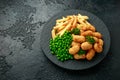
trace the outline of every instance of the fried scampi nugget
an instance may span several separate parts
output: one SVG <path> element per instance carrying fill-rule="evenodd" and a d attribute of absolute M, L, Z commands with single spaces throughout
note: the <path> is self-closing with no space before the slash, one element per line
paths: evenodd
<path fill-rule="evenodd" d="M 84 42 L 81 44 L 81 48 L 84 50 L 88 50 L 92 48 L 92 44 L 91 44 L 88 42 Z"/>
<path fill-rule="evenodd" d="M 85 42 L 85 37 L 84 36 L 76 35 L 72 35 L 73 37 L 73 41 L 80 43 Z"/>
<path fill-rule="evenodd" d="M 76 42 L 73 41 L 71 44 L 71 46 L 76 46 L 76 45 L 80 47 L 80 43 Z"/>
<path fill-rule="evenodd" d="M 80 30 L 81 35 L 84 31 L 85 30 Z"/>
<path fill-rule="evenodd" d="M 96 31 L 94 30 L 96 30 L 94 26 L 92 26 L 89 22 L 85 21 L 86 25 L 87 24 L 86 28 L 87 26 L 86 30 L 90 30 L 94 32 Z"/>
<path fill-rule="evenodd" d="M 89 60 L 91 60 L 95 55 L 95 50 L 94 49 L 90 49 L 87 53 L 86 55 L 86 59 Z"/>
<path fill-rule="evenodd" d="M 103 43 L 104 43 L 102 39 L 99 39 L 97 43 L 94 44 L 94 49 L 97 53 L 101 53 L 103 50 Z"/>
<path fill-rule="evenodd" d="M 88 30 L 95 32 L 95 27 L 90 25 L 87 25 L 81 28 L 81 29 L 85 31 L 89 31 Z"/>
<path fill-rule="evenodd" d="M 94 31 L 93 36 L 98 38 L 101 39 L 102 37 L 101 33 L 97 32 L 95 32 Z"/>
<path fill-rule="evenodd" d="M 85 59 L 86 55 L 85 57 L 85 54 L 80 54 L 82 55 L 76 54 L 74 55 L 74 59 L 78 60 L 81 59 Z"/>
<path fill-rule="evenodd" d="M 87 35 L 92 36 L 93 34 L 93 32 L 89 30 L 88 31 L 84 31 L 84 32 L 80 34 L 83 36 L 89 36 Z"/>
<path fill-rule="evenodd" d="M 81 30 L 86 31 L 87 29 L 87 25 L 86 27 L 85 23 L 83 27 L 81 27 Z"/>
<path fill-rule="evenodd" d="M 76 46 L 72 46 L 69 50 L 69 53 L 73 55 L 77 53 L 80 49 L 81 48 L 77 45 L 74 45 Z"/>
<path fill-rule="evenodd" d="M 95 32 L 95 27 L 93 26 L 89 26 L 88 30 L 90 30 L 94 32 Z"/>
<path fill-rule="evenodd" d="M 99 39 L 98 42 L 99 45 L 103 46 L 104 43 L 102 39 Z"/>
<path fill-rule="evenodd" d="M 100 40 L 96 37 L 93 37 L 96 43 L 97 42 Z"/>
<path fill-rule="evenodd" d="M 94 44 L 94 49 L 97 53 L 101 53 L 103 51 L 103 47 L 97 43 Z"/>

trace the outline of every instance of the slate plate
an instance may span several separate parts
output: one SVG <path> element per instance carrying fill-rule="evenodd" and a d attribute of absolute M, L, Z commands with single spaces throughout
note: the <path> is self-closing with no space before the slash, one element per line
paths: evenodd
<path fill-rule="evenodd" d="M 98 17 L 91 13 L 86 11 L 80 10 L 67 10 L 65 11 L 64 11 L 60 13 L 59 13 L 54 16 L 47 22 L 43 28 L 41 36 L 41 47 L 43 51 L 47 58 L 55 64 L 63 68 L 73 70 L 81 70 L 89 68 L 94 66 L 104 59 L 105 55 L 106 56 L 110 46 L 110 35 L 108 30 L 106 26 L 103 22 L 103 21 L 98 18 Z M 89 22 L 97 28 L 95 29 L 103 35 L 104 44 L 103 48 L 104 46 L 103 52 L 101 54 L 97 54 L 91 61 L 83 60 L 75 61 L 77 60 L 70 60 L 63 62 L 58 61 L 56 56 L 51 54 L 50 48 L 49 47 L 49 43 L 51 36 L 51 31 L 53 27 L 55 24 L 56 19 L 59 19 L 63 17 L 64 16 L 76 14 L 78 14 L 79 13 L 83 15 L 85 15 L 89 17 Z"/>

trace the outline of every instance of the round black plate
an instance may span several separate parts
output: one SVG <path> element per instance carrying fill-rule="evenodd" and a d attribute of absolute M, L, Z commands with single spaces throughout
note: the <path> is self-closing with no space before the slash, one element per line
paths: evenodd
<path fill-rule="evenodd" d="M 110 35 L 108 30 L 106 26 L 103 22 L 102 20 L 101 20 L 96 16 L 89 12 L 81 10 L 67 10 L 65 11 L 64 11 L 60 13 L 59 13 L 54 16 L 47 22 L 43 28 L 41 38 L 41 43 L 42 49 L 44 53 L 48 58 L 51 61 L 55 64 L 63 68 L 64 68 L 72 70 L 80 70 L 89 68 L 97 64 L 106 56 L 110 46 Z M 49 43 L 51 36 L 51 31 L 53 27 L 55 24 L 56 20 L 62 18 L 64 16 L 76 14 L 80 14 L 79 13 L 83 15 L 85 15 L 89 17 L 89 22 L 97 28 L 95 29 L 103 35 L 104 44 L 103 48 L 104 46 L 104 49 L 102 53 L 100 54 L 96 54 L 94 58 L 90 61 L 84 60 L 75 61 L 77 60 L 70 60 L 62 62 L 59 61 L 55 55 L 52 55 L 49 47 Z"/>

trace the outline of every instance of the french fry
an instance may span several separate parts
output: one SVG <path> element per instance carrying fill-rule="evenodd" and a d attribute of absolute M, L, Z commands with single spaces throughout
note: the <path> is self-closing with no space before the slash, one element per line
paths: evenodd
<path fill-rule="evenodd" d="M 71 25 L 67 30 L 71 30 L 73 26 L 72 27 L 73 21 L 74 23 L 75 17 L 73 16 L 71 16 L 71 21 L 69 22 Z"/>
<path fill-rule="evenodd" d="M 84 21 L 84 19 L 77 18 L 79 23 L 84 25 L 85 27 L 86 25 Z"/>
<path fill-rule="evenodd" d="M 58 28 L 57 31 L 58 32 L 59 32 L 65 28 L 65 26 L 62 26 Z"/>
<path fill-rule="evenodd" d="M 65 26 L 64 29 L 63 29 L 59 32 L 57 33 L 61 35 L 65 33 L 64 32 L 67 30 L 70 30 L 71 29 L 71 25 L 74 19 L 73 15 L 72 17 L 71 15 L 71 20 L 68 21 L 68 25 Z"/>
<path fill-rule="evenodd" d="M 55 30 L 53 29 L 51 32 L 53 40 L 54 39 L 56 35 L 55 34 Z"/>
<path fill-rule="evenodd" d="M 65 22 L 60 24 L 54 27 L 54 29 L 57 29 L 61 27 L 61 26 L 65 26 L 70 22 L 68 21 Z"/>
<path fill-rule="evenodd" d="M 90 18 L 87 16 L 83 16 L 79 14 L 78 13 L 78 18 L 80 18 L 86 20 Z"/>
<path fill-rule="evenodd" d="M 56 20 L 56 23 L 58 23 L 66 21 L 70 19 L 70 17 L 65 18 L 64 16 L 63 19 L 60 19 Z"/>
<path fill-rule="evenodd" d="M 60 25 L 61 24 L 66 23 L 64 22 L 59 22 L 55 24 L 57 25 L 56 26 Z"/>
<path fill-rule="evenodd" d="M 85 21 L 86 25 L 87 25 L 87 29 L 92 31 L 95 32 L 96 30 L 94 26 L 92 25 L 87 21 Z"/>
<path fill-rule="evenodd" d="M 86 24 L 90 26 L 92 25 L 87 21 L 85 21 Z"/>
<path fill-rule="evenodd" d="M 70 29 L 72 21 L 72 19 L 67 26 L 57 34 L 61 35 L 60 36 L 64 34 L 65 31 Z"/>
<path fill-rule="evenodd" d="M 74 21 L 72 27 L 72 29 L 76 28 L 77 20 L 77 16 L 74 16 Z"/>
<path fill-rule="evenodd" d="M 79 24 L 77 23 L 76 27 L 79 29 L 80 29 L 85 25 Z"/>

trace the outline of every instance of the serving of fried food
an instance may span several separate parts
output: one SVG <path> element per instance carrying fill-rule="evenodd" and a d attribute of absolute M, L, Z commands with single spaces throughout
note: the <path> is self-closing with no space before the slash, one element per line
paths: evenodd
<path fill-rule="evenodd" d="M 103 49 L 104 42 L 102 38 L 102 34 L 96 30 L 96 28 L 86 20 L 90 19 L 89 18 L 88 16 L 84 16 L 80 14 L 76 15 L 69 15 L 65 17 L 64 17 L 61 19 L 56 20 L 56 24 L 53 28 L 51 32 L 52 38 L 50 41 L 50 49 L 54 55 L 55 54 L 57 56 L 58 60 L 63 61 L 71 59 L 79 60 L 80 59 L 85 59 L 89 60 L 89 61 L 93 59 L 93 57 L 99 53 L 100 53 L 104 50 Z"/>

